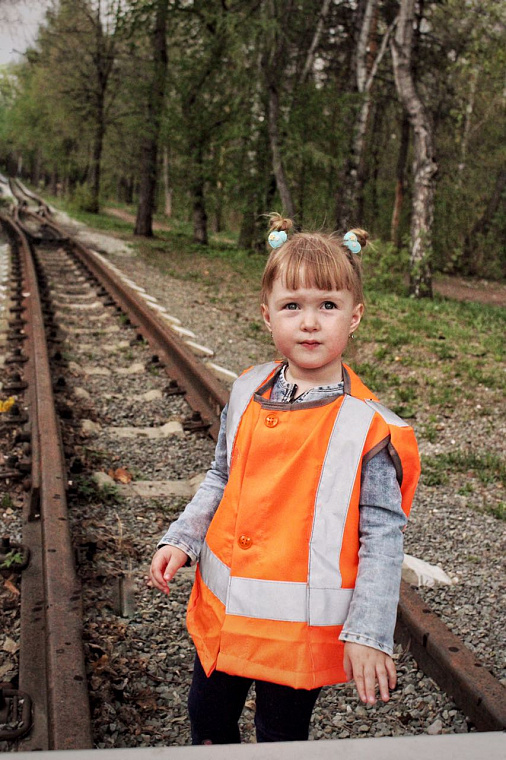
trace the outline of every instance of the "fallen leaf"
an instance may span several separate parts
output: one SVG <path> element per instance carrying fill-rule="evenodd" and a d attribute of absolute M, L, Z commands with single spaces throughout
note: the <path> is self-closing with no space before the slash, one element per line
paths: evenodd
<path fill-rule="evenodd" d="M 104 655 L 94 662 L 92 664 L 93 669 L 98 673 L 102 672 L 104 670 L 108 667 L 109 663 L 109 658 L 107 654 Z"/>
<path fill-rule="evenodd" d="M 10 578 L 6 579 L 4 582 L 4 587 L 8 589 L 10 592 L 16 596 L 20 596 L 20 592 L 18 588 L 13 584 L 11 578 L 14 576 L 10 576 Z"/>
<path fill-rule="evenodd" d="M 19 650 L 19 643 L 17 643 L 12 639 L 8 637 L 7 637 L 3 645 L 2 649 L 10 654 L 13 654 Z"/>
<path fill-rule="evenodd" d="M 127 484 L 132 481 L 133 476 L 127 469 L 119 467 L 121 468 L 109 469 L 107 473 L 109 477 L 113 478 L 117 482 L 124 483 L 122 484 Z"/>
<path fill-rule="evenodd" d="M 4 401 L 0 401 L 0 413 L 8 412 L 15 403 L 15 397 L 10 397 Z"/>

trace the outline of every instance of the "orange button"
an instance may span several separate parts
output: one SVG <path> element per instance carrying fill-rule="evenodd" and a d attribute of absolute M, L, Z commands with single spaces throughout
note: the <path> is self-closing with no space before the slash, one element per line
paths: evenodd
<path fill-rule="evenodd" d="M 250 537 L 243 535 L 241 535 L 238 540 L 238 542 L 239 546 L 243 549 L 247 549 L 251 547 L 252 543 L 252 539 Z"/>
<path fill-rule="evenodd" d="M 279 420 L 277 416 L 270 414 L 272 415 L 268 415 L 265 419 L 265 425 L 268 427 L 272 428 L 276 426 L 278 424 Z"/>

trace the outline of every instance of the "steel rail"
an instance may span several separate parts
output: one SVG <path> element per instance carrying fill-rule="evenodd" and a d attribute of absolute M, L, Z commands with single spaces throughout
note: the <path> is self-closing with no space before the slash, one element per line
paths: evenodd
<path fill-rule="evenodd" d="M 167 374 L 177 382 L 185 392 L 185 397 L 191 407 L 201 415 L 213 438 L 217 437 L 219 430 L 219 415 L 228 398 L 228 393 L 224 387 L 191 352 L 161 317 L 131 288 L 117 277 L 111 269 L 81 243 L 69 239 L 64 230 L 52 220 L 44 219 L 44 225 L 60 236 L 62 240 L 67 240 L 78 258 L 87 270 L 93 274 L 134 324 L 140 331 L 166 367 Z M 41 222 L 41 218 L 33 214 L 28 214 L 31 216 Z"/>
<path fill-rule="evenodd" d="M 506 688 L 479 661 L 461 639 L 451 632 L 445 624 L 407 583 L 402 582 L 395 636 L 396 641 L 409 650 L 423 671 L 432 678 L 447 694 L 451 695 L 456 704 L 479 731 L 500 731 L 506 729 Z"/>
<path fill-rule="evenodd" d="M 469 649 L 437 616 L 410 586 L 403 582 L 401 588 L 396 631 L 396 641 L 408 648 L 422 669 L 435 680 L 446 693 L 450 695 L 479 731 L 506 730 L 506 690 L 498 680 L 482 666 Z M 146 331 L 146 338 L 152 342 L 153 336 L 149 335 L 152 324 L 168 365 L 180 383 L 186 386 L 189 382 L 186 373 L 196 366 L 198 371 L 198 381 L 192 384 L 192 395 L 203 393 L 202 403 L 205 416 L 217 414 L 226 402 L 229 394 L 220 386 L 216 392 L 217 381 L 203 365 L 194 358 L 186 348 L 145 304 L 133 290 L 119 282 L 112 271 L 82 245 L 78 244 L 76 249 L 80 259 L 97 277 L 133 322 L 139 321 Z M 218 427 L 217 423 L 210 427 L 211 436 L 216 440 Z M 47 220 L 46 224 L 53 227 L 60 234 L 64 234 L 54 222 Z M 179 365 L 180 360 L 184 369 Z"/>
<path fill-rule="evenodd" d="M 55 408 L 43 318 L 34 263 L 26 237 L 14 222 L 1 217 L 18 247 L 24 272 L 24 306 L 27 319 L 26 332 L 28 338 L 29 368 L 26 373 L 30 383 L 27 399 L 30 409 L 34 487 L 40 489 L 38 494 L 29 493 L 23 516 L 23 542 L 31 547 L 32 563 L 22 576 L 21 607 L 20 687 L 33 697 L 35 730 L 24 745 L 29 749 L 82 749 L 92 747 L 91 724 L 82 636 L 82 610 L 80 585 L 75 572 L 73 552 L 68 521 L 66 494 L 67 477 L 59 426 Z"/>
<path fill-rule="evenodd" d="M 19 204 L 26 205 L 28 200 L 35 201 L 38 205 L 41 213 L 47 216 L 51 214 L 51 210 L 48 204 L 44 200 L 24 186 L 18 178 L 8 178 L 8 182 L 11 192 Z"/>

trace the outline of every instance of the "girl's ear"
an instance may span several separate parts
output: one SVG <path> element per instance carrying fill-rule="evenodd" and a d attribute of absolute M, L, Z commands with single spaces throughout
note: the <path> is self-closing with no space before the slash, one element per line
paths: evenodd
<path fill-rule="evenodd" d="M 353 332 L 358 326 L 360 322 L 364 312 L 364 304 L 359 303 L 353 309 L 350 327 L 350 332 Z"/>
<path fill-rule="evenodd" d="M 270 316 L 268 306 L 262 302 L 261 307 L 261 311 L 264 322 L 267 327 L 270 333 L 272 330 L 270 320 Z"/>

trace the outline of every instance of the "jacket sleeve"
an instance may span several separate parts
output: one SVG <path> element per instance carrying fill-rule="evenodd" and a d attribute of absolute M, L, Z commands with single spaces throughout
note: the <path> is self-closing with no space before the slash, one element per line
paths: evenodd
<path fill-rule="evenodd" d="M 179 548 L 187 554 L 192 561 L 196 561 L 199 557 L 208 528 L 220 502 L 228 479 L 226 433 L 227 405 L 222 412 L 219 433 L 215 453 L 215 458 L 197 492 L 178 519 L 173 523 L 158 544 L 158 548 L 167 544 Z"/>
<path fill-rule="evenodd" d="M 383 651 L 391 655 L 393 651 L 393 636 L 396 620 L 403 556 L 403 533 L 407 520 L 401 506 L 401 494 L 394 465 L 387 448 L 384 448 L 363 467 L 360 503 L 360 544 L 358 573 L 354 592 L 347 619 L 340 635 L 341 640 L 363 644 Z"/>

